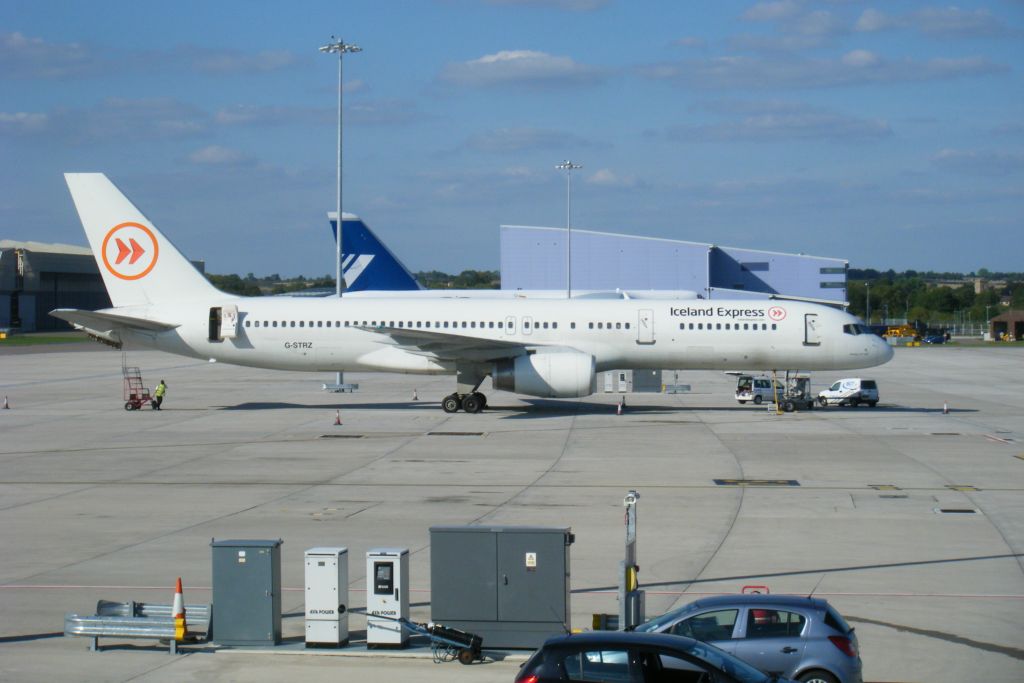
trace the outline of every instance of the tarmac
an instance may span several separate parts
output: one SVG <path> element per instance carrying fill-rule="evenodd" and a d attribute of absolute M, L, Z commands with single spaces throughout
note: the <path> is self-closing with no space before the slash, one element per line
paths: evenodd
<path fill-rule="evenodd" d="M 848 375 L 878 379 L 881 405 L 780 414 L 733 400 L 733 378 L 717 372 L 679 372 L 693 390 L 685 394 L 628 394 L 624 414 L 616 415 L 617 393 L 576 400 L 540 400 L 487 390 L 490 407 L 481 415 L 445 414 L 437 402 L 455 386 L 452 377 L 346 374 L 361 386 L 357 394 L 326 394 L 319 387 L 334 376 L 257 370 L 196 361 L 145 350 L 126 354 L 152 388 L 163 378 L 169 387 L 163 411 L 122 409 L 121 353 L 92 343 L 0 351 L 0 393 L 11 407 L 0 414 L 0 677 L 12 681 L 339 680 L 512 681 L 526 653 L 496 653 L 480 664 L 434 663 L 421 647 L 406 653 L 365 652 L 363 615 L 350 615 L 354 646 L 341 652 L 303 649 L 303 550 L 316 546 L 348 546 L 351 606 L 365 606 L 365 550 L 379 545 L 410 548 L 412 620 L 430 621 L 429 526 L 447 524 L 571 526 L 577 540 L 571 549 L 572 627 L 589 629 L 593 613 L 616 613 L 617 570 L 624 551 L 623 495 L 638 489 L 638 563 L 649 617 L 708 594 L 740 592 L 745 585 L 827 598 L 857 629 L 867 682 L 939 682 L 971 680 L 1020 682 L 1024 671 L 1024 347 L 902 347 L 888 365 Z M 156 642 L 101 640 L 103 653 L 88 652 L 88 639 L 62 636 L 64 613 L 92 614 L 98 599 L 170 603 L 176 577 L 183 578 L 186 603 L 210 602 L 212 538 L 282 539 L 284 646 L 257 651 L 186 645 L 176 657 Z M 815 372 L 816 390 L 844 375 Z"/>

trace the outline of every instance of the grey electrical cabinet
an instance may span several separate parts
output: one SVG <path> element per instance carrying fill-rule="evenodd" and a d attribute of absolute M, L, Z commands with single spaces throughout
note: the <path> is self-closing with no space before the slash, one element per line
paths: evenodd
<path fill-rule="evenodd" d="M 431 621 L 480 635 L 486 648 L 537 648 L 550 636 L 570 632 L 570 546 L 575 538 L 569 528 L 465 526 L 439 526 L 431 528 Z"/>
<path fill-rule="evenodd" d="M 277 645 L 281 639 L 281 575 L 280 540 L 212 540 L 213 589 L 212 639 L 221 645 L 252 646 Z"/>

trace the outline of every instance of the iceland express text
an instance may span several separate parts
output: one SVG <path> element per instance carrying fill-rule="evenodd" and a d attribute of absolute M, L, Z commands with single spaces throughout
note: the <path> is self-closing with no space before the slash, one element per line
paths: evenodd
<path fill-rule="evenodd" d="M 674 307 L 670 308 L 670 315 L 676 317 L 712 317 L 746 319 L 761 319 L 766 317 L 766 311 L 762 308 L 735 308 L 708 306 L 699 306 L 697 307 Z"/>

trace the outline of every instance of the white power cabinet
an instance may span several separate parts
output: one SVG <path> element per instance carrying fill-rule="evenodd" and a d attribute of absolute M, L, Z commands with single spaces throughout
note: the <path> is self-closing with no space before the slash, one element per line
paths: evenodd
<path fill-rule="evenodd" d="M 366 556 L 367 562 L 367 646 L 371 648 L 405 648 L 410 632 L 397 620 L 403 618 L 407 620 L 409 616 L 409 550 L 405 548 L 376 548 L 368 551 Z"/>
<path fill-rule="evenodd" d="M 305 550 L 305 606 L 306 646 L 339 646 L 347 644 L 349 639 L 348 596 L 348 553 L 346 547 L 316 547 Z"/>

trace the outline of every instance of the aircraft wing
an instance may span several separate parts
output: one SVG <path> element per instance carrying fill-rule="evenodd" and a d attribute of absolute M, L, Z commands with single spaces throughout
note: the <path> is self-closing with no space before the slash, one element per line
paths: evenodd
<path fill-rule="evenodd" d="M 432 357 L 442 360 L 469 360 L 484 362 L 524 355 L 535 346 L 511 341 L 488 339 L 428 330 L 388 327 L 358 326 L 362 329 L 387 336 L 398 347 L 408 352 Z"/>
<path fill-rule="evenodd" d="M 160 332 L 177 328 L 179 324 L 170 324 L 150 319 L 98 311 L 90 311 L 75 309 L 56 309 L 48 313 L 52 316 L 66 321 L 80 328 L 100 332 L 108 332 L 120 329 L 127 329 L 151 332 Z"/>

